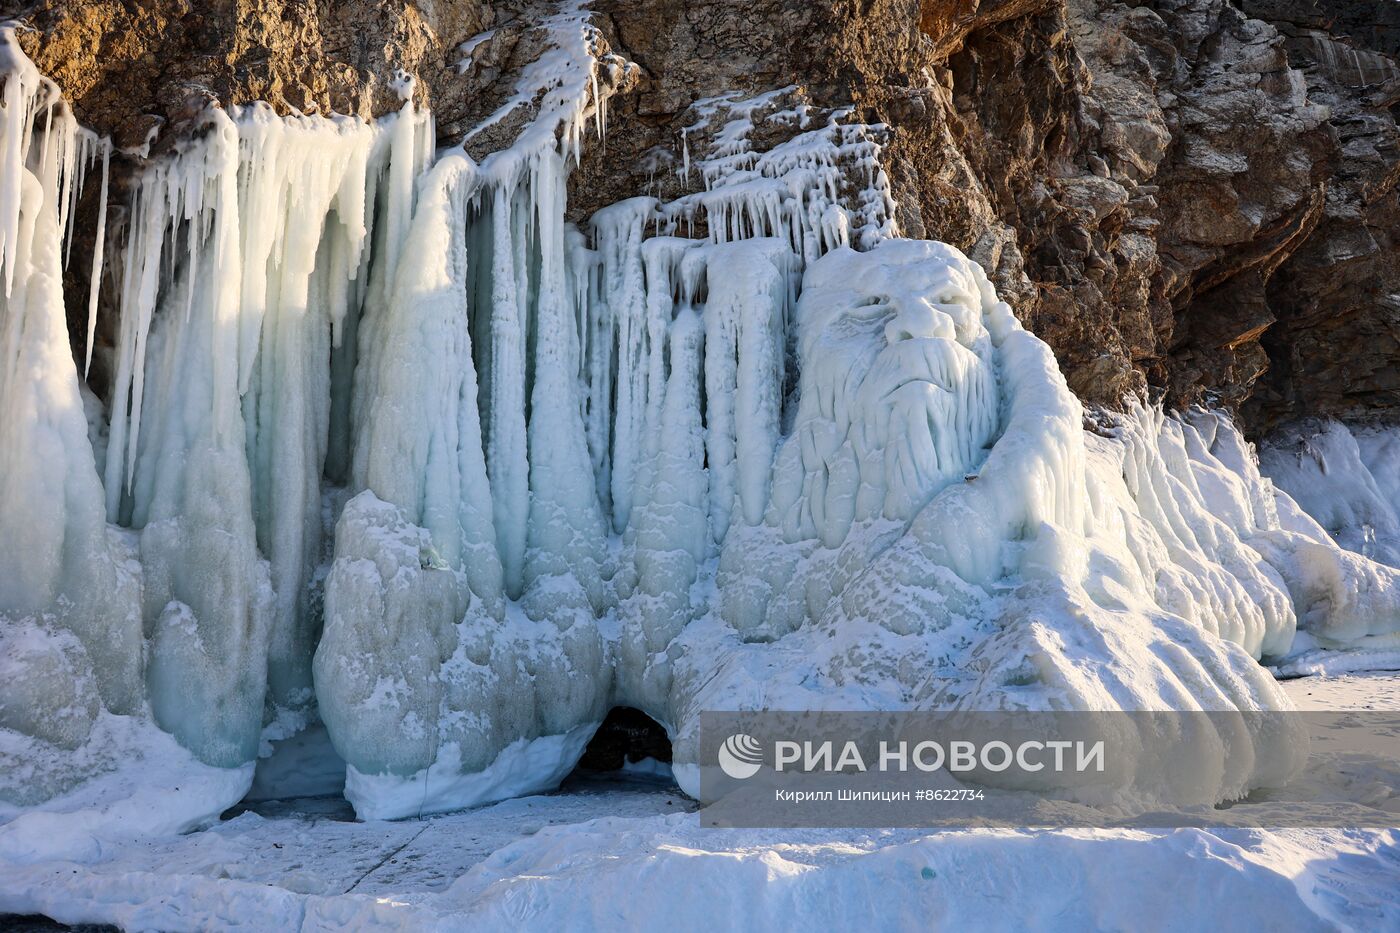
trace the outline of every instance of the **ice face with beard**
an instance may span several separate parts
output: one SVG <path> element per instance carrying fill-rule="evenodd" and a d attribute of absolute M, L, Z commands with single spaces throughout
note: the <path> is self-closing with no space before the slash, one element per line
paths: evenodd
<path fill-rule="evenodd" d="M 1009 307 L 996 300 L 982 270 L 947 244 L 917 241 L 890 241 L 878 247 L 878 264 L 846 248 L 826 256 L 809 271 L 797 312 L 799 355 L 803 362 L 795 441 L 780 459 L 774 495 L 787 541 L 819 538 L 827 548 L 844 541 L 853 523 L 881 519 L 905 522 L 939 490 L 975 469 L 998 430 L 998 394 L 988 316 L 1011 318 Z"/>
<path fill-rule="evenodd" d="M 900 538 L 930 500 L 981 470 L 1011 408 L 1007 396 L 1015 377 L 1003 374 L 1003 344 L 1015 334 L 1026 338 L 1047 357 L 1023 363 L 1056 374 L 1046 348 L 1021 330 L 1008 305 L 998 300 L 982 269 L 950 245 L 927 241 L 891 240 L 865 253 L 837 248 L 807 269 L 794 319 L 800 368 L 798 406 L 789 432 L 774 458 L 771 502 L 762 526 L 733 528 L 723 544 L 718 581 L 724 619 L 750 639 L 770 640 L 822 616 L 831 600 L 883 550 Z M 1077 435 L 1077 409 L 1064 418 Z M 774 557 L 756 562 L 751 555 L 761 552 Z"/>

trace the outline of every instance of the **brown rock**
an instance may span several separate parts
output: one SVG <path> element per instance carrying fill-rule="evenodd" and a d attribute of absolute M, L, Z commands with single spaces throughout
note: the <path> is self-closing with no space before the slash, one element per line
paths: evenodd
<path fill-rule="evenodd" d="M 1153 384 L 1177 404 L 1206 399 L 1240 407 L 1258 429 L 1303 413 L 1400 417 L 1400 244 L 1399 172 L 1400 4 L 1384 0 L 945 0 L 594 0 L 594 19 L 616 51 L 642 66 L 637 91 L 615 101 L 606 146 L 592 145 L 571 183 L 571 219 L 581 221 L 603 204 L 644 193 L 671 199 L 699 185 L 676 170 L 696 99 L 733 92 L 750 96 L 783 87 L 821 113 L 849 106 L 860 120 L 889 126 L 884 157 L 903 231 L 953 242 L 983 264 L 1026 323 L 1054 347 L 1072 388 L 1088 401 L 1109 404 Z M 381 114 L 399 105 L 385 85 L 398 67 L 419 76 L 418 94 L 437 114 L 441 142 L 454 142 L 506 99 L 521 68 L 540 51 L 531 27 L 549 7 L 543 0 L 147 0 L 39 0 L 24 8 L 26 51 L 64 87 L 81 119 L 130 148 L 157 130 L 154 152 L 171 143 L 208 96 L 230 105 L 264 97 L 282 110 Z M 510 142 L 512 123 L 471 140 L 474 156 Z M 754 130 L 757 145 L 775 145 L 794 130 L 765 125 Z M 461 44 L 490 30 L 464 57 Z"/>

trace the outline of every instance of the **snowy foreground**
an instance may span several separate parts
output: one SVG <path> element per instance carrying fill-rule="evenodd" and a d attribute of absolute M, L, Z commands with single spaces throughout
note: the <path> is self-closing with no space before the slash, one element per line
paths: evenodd
<path fill-rule="evenodd" d="M 1084 411 L 1046 345 L 1023 328 L 979 265 L 948 244 L 900 238 L 880 157 L 885 129 L 811 108 L 798 88 L 700 101 L 669 165 L 695 190 L 668 203 L 640 196 L 567 223 L 567 183 L 588 133 L 605 133 L 608 99 L 637 78 L 581 12 L 567 3 L 530 35 L 541 54 L 488 125 L 515 128 L 514 143 L 480 158 L 440 141 L 404 77 L 402 110 L 373 123 L 341 116 L 278 116 L 264 106 L 208 110 L 202 131 L 136 177 L 119 224 L 72 243 L 84 189 L 107 199 L 111 144 L 80 127 L 55 86 L 0 32 L 0 846 L 0 910 L 144 928 L 531 925 L 691 927 L 965 923 L 985 927 L 1396 926 L 1397 835 L 1383 831 L 779 832 L 702 830 L 690 809 L 700 781 L 699 715 L 714 710 L 1280 711 L 1304 699 L 1275 677 L 1400 667 L 1400 431 L 1313 424 L 1257 453 L 1224 412 Z M 1218 807 L 1239 824 L 1341 784 L 1390 811 L 1397 775 L 1322 768 L 1292 736 L 1243 715 L 1181 743 L 1191 768 L 1161 768 L 1154 743 L 1099 785 L 1064 786 L 1047 772 L 1037 795 L 1129 814 Z M 672 742 L 675 785 L 560 786 L 611 709 L 641 709 Z M 64 306 L 63 267 L 81 260 L 111 284 L 115 314 Z M 86 341 L 74 359 L 67 322 L 86 318 Z M 786 138 L 759 152 L 751 138 L 759 125 Z"/>
<path fill-rule="evenodd" d="M 106 922 L 132 929 L 437 929 L 728 929 L 839 928 L 940 929 L 1382 930 L 1400 923 L 1400 834 L 1395 831 L 1203 829 L 1151 831 L 777 831 L 701 829 L 687 799 L 662 777 L 576 778 L 555 794 L 513 800 L 475 811 L 396 822 L 356 823 L 344 800 L 325 798 L 265 803 L 196 834 L 116 845 L 92 863 L 44 862 L 0 875 L 0 912 L 42 913 L 66 922 Z M 1284 687 L 1301 709 L 1400 709 L 1400 674 L 1290 680 Z"/>

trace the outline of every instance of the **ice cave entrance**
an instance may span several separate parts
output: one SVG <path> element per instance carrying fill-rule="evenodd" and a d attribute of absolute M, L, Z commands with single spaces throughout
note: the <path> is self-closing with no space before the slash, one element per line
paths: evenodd
<path fill-rule="evenodd" d="M 671 742 L 665 729 L 656 721 L 638 709 L 627 707 L 614 707 L 608 714 L 587 745 L 570 778 L 585 776 L 599 777 L 609 774 L 644 774 L 669 777 L 672 758 Z"/>

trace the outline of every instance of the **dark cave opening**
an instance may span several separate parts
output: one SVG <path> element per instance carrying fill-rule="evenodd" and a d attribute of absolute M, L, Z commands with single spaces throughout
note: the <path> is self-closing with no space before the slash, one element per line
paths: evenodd
<path fill-rule="evenodd" d="M 672 760 L 671 742 L 664 728 L 656 721 L 638 709 L 627 707 L 614 707 L 608 714 L 589 742 L 575 768 L 574 774 L 612 772 L 637 769 L 644 770 L 644 763 L 652 761 L 669 766 Z"/>

